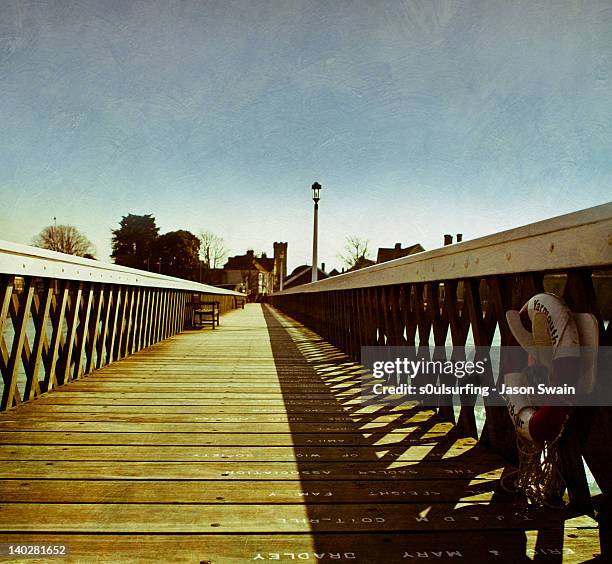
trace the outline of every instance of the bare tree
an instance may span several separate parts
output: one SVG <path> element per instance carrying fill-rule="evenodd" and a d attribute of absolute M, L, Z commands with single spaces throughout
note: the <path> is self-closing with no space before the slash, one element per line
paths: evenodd
<path fill-rule="evenodd" d="M 93 254 L 95 250 L 93 245 L 89 239 L 75 227 L 71 225 L 52 225 L 44 228 L 33 240 L 33 245 L 45 249 L 88 258 L 94 258 Z"/>
<path fill-rule="evenodd" d="M 216 268 L 220 266 L 222 262 L 227 256 L 227 250 L 223 238 L 220 237 L 209 231 L 203 231 L 199 234 L 200 244 L 200 257 L 204 264 L 209 268 Z"/>
<path fill-rule="evenodd" d="M 370 258 L 369 240 L 361 238 L 357 236 L 347 236 L 345 246 L 344 253 L 337 256 L 345 265 L 348 269 L 355 267 L 359 262 Z"/>

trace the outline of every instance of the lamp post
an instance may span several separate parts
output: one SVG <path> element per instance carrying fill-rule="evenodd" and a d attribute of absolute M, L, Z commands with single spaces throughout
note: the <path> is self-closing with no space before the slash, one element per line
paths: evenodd
<path fill-rule="evenodd" d="M 285 257 L 283 251 L 280 252 L 279 261 L 279 267 L 280 271 L 279 276 L 279 289 L 282 293 L 283 289 L 283 285 L 284 283 L 283 276 L 283 265 Z"/>
<path fill-rule="evenodd" d="M 314 219 L 313 242 L 313 253 L 312 276 L 312 282 L 316 282 L 318 279 L 318 259 L 317 255 L 318 237 L 318 204 L 320 196 L 321 185 L 316 181 L 312 186 L 314 206 Z"/>

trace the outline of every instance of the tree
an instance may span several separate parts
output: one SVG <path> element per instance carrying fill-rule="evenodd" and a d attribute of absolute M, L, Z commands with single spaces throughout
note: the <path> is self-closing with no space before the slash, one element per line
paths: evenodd
<path fill-rule="evenodd" d="M 164 234 L 157 238 L 152 247 L 151 267 L 159 271 L 160 273 L 181 278 L 194 280 L 198 280 L 200 240 L 190 232 L 185 230 L 179 230 Z"/>
<path fill-rule="evenodd" d="M 209 231 L 202 231 L 199 236 L 200 242 L 200 257 L 206 268 L 218 268 L 227 256 L 227 250 L 223 238 L 220 237 Z"/>
<path fill-rule="evenodd" d="M 94 247 L 90 240 L 75 227 L 71 225 L 52 225 L 44 228 L 33 240 L 33 245 L 45 249 L 88 258 L 92 258 L 95 251 Z"/>
<path fill-rule="evenodd" d="M 369 240 L 359 238 L 358 236 L 350 236 L 346 238 L 344 254 L 339 254 L 338 257 L 345 265 L 349 269 L 365 262 L 370 259 Z"/>
<path fill-rule="evenodd" d="M 111 256 L 116 264 L 146 270 L 156 270 L 151 257 L 152 246 L 158 237 L 159 229 L 155 223 L 155 219 L 151 214 L 141 215 L 128 214 L 122 217 L 119 228 L 113 231 Z"/>

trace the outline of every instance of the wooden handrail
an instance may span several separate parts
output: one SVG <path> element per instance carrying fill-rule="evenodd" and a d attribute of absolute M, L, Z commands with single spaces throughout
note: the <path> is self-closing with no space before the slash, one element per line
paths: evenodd
<path fill-rule="evenodd" d="M 514 345 L 505 315 L 509 309 L 518 309 L 537 292 L 548 291 L 561 295 L 574 312 L 590 312 L 598 319 L 601 345 L 612 346 L 612 323 L 605 324 L 612 317 L 612 203 L 589 209 L 443 248 L 421 253 L 276 293 L 270 298 L 273 305 L 314 331 L 356 361 L 361 361 L 361 348 L 365 346 L 396 346 L 439 351 L 450 341 L 455 355 L 465 354 L 465 347 L 472 344 L 484 350 L 494 345 Z M 612 490 L 606 446 L 612 439 L 612 407 L 578 407 L 561 440 L 563 473 L 572 503 L 589 507 L 590 499 L 583 461 L 587 462 L 612 508 Z M 515 431 L 506 407 L 491 405 L 483 398 L 486 418 L 482 429 L 476 424 L 473 399 L 463 404 L 457 416 L 449 404 L 434 406 L 441 417 L 456 424 L 458 436 L 473 436 L 510 460 L 517 460 Z M 482 377 L 486 385 L 501 385 L 492 372 Z"/>
<path fill-rule="evenodd" d="M 0 240 L 0 274 L 8 274 L 76 281 L 106 283 L 153 288 L 162 288 L 198 292 L 219 295 L 245 296 L 242 293 L 182 279 L 95 260 Z"/>
<path fill-rule="evenodd" d="M 189 325 L 191 318 L 190 303 L 193 293 L 218 302 L 222 312 L 235 308 L 237 299 L 245 294 L 176 278 L 8 242 L 0 241 L 0 372 L 2 376 L 0 411 L 8 409 L 85 375 L 99 368 L 174 335 Z"/>
<path fill-rule="evenodd" d="M 612 262 L 612 202 L 602 205 L 483 237 L 412 255 L 285 290 L 275 295 L 285 295 L 390 285 L 401 283 L 425 282 L 525 272 L 550 271 L 574 268 L 606 266 Z"/>

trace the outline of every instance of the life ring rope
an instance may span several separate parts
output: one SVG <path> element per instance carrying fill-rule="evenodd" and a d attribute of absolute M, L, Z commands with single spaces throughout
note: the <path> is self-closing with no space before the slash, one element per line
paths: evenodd
<path fill-rule="evenodd" d="M 528 354 L 535 360 L 535 364 L 542 365 L 548 369 L 550 383 L 571 383 L 584 394 L 592 389 L 595 377 L 594 355 L 585 355 L 585 360 L 581 356 L 581 345 L 585 345 L 587 350 L 596 348 L 598 344 L 597 319 L 590 314 L 573 314 L 562 299 L 550 292 L 534 295 L 519 311 L 509 310 L 506 315 L 509 327 L 515 339 Z M 562 432 L 564 420 L 569 416 L 569 406 L 543 406 L 531 405 L 528 398 L 506 396 L 506 401 L 517 432 L 522 437 L 532 442 L 551 442 Z M 527 370 L 505 374 L 506 383 L 511 386 L 526 385 L 529 374 Z"/>
<path fill-rule="evenodd" d="M 574 314 L 560 297 L 550 293 L 542 293 L 534 296 L 519 311 L 511 310 L 506 313 L 506 318 L 513 337 L 528 354 L 532 361 L 529 366 L 518 372 L 514 371 L 505 375 L 505 382 L 511 386 L 528 385 L 534 370 L 541 366 L 547 371 L 549 383 L 571 382 L 583 393 L 591 392 L 594 384 L 596 371 L 596 351 L 598 344 L 598 321 L 592 314 Z M 516 431 L 519 456 L 519 469 L 505 476 L 501 486 L 510 491 L 522 490 L 535 504 L 557 507 L 564 505 L 560 502 L 565 485 L 560 469 L 560 452 L 558 442 L 563 434 L 572 411 L 571 405 L 537 406 L 530 397 L 504 396 Z M 515 489 L 510 489 L 507 484 L 510 478 L 515 478 Z"/>

